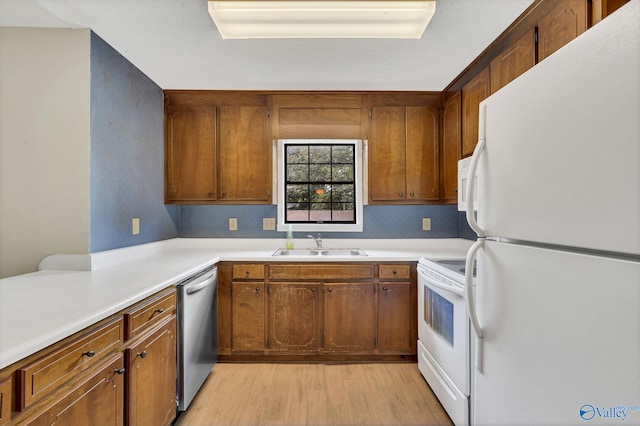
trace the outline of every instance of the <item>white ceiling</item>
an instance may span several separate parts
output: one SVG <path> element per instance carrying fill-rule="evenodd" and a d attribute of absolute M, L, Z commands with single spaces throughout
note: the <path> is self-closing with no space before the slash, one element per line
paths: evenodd
<path fill-rule="evenodd" d="M 129 60 L 163 89 L 276 90 L 354 90 L 441 91 L 531 4 L 533 0 L 437 0 L 436 13 L 420 40 L 345 39 L 267 40 L 222 40 L 207 11 L 207 0 L 0 0 L 0 26 L 73 27 L 90 28 Z"/>

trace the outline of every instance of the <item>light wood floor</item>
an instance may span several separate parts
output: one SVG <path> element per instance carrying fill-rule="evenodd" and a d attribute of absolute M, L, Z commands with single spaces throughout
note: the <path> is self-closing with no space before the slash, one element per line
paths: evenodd
<path fill-rule="evenodd" d="M 416 363 L 356 364 L 274 364 L 218 363 L 187 411 L 176 422 L 177 426 L 232 425 L 452 425 L 451 421 L 421 375 Z"/>

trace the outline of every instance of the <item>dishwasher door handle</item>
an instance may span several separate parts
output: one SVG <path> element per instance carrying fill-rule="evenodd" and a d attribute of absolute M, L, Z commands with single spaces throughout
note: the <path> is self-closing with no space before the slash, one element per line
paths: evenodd
<path fill-rule="evenodd" d="M 189 287 L 186 290 L 186 294 L 189 295 L 193 294 L 205 288 L 214 283 L 217 277 L 217 276 L 216 272 L 213 272 L 213 273 L 204 279 L 206 280 L 202 282 Z"/>

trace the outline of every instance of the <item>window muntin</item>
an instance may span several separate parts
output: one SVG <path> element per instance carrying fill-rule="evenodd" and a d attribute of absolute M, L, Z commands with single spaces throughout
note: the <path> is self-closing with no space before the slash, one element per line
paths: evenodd
<path fill-rule="evenodd" d="M 357 188 L 355 176 L 355 164 L 356 156 L 354 144 L 329 143 L 319 144 L 309 143 L 307 144 L 286 144 L 284 148 L 285 174 L 285 189 L 286 205 L 284 222 L 288 224 L 299 223 L 333 223 L 356 224 L 356 209 L 355 196 Z"/>

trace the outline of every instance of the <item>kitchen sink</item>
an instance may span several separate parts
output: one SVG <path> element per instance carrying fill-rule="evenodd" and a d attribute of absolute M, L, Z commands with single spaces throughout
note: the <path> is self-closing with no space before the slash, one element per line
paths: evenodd
<path fill-rule="evenodd" d="M 321 251 L 321 255 L 334 256 L 368 256 L 365 252 L 360 249 L 324 249 Z"/>
<path fill-rule="evenodd" d="M 272 256 L 316 256 L 320 254 L 320 250 L 310 249 L 278 249 Z"/>
<path fill-rule="evenodd" d="M 279 249 L 273 253 L 273 256 L 368 256 L 363 250 L 359 249 L 290 249 Z"/>

